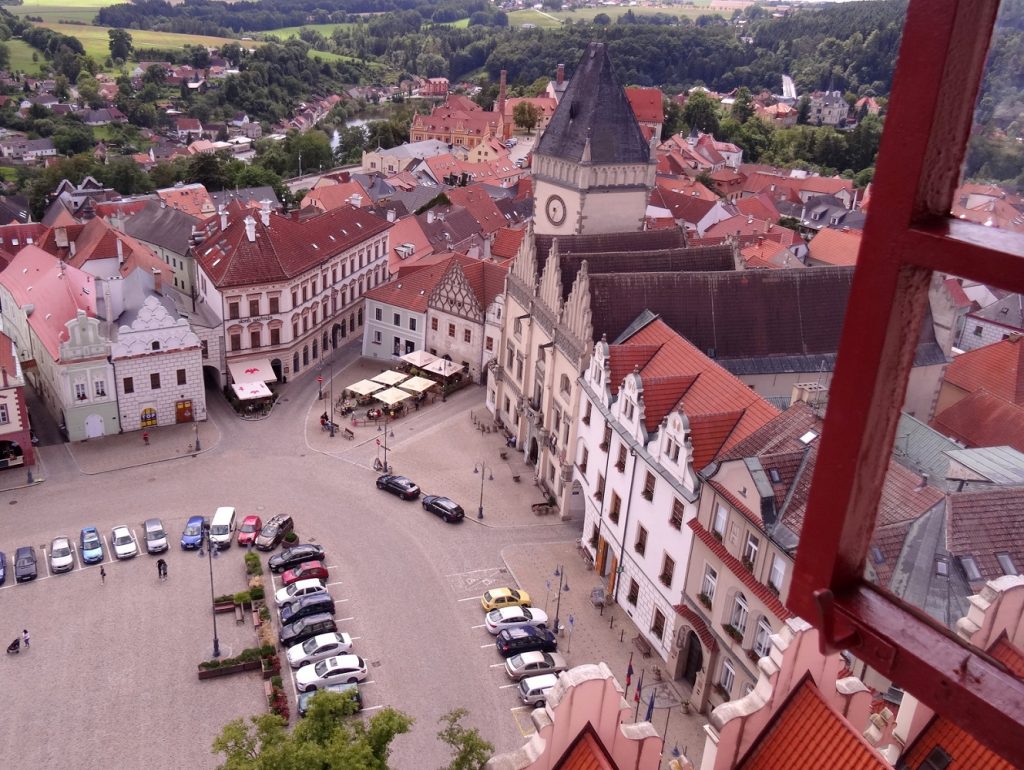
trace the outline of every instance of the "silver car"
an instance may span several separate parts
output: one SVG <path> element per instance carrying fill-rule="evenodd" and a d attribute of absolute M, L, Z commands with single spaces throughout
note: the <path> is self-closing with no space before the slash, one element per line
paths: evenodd
<path fill-rule="evenodd" d="M 508 658 L 505 664 L 506 672 L 511 679 L 517 681 L 525 677 L 546 674 L 556 674 L 567 669 L 567 663 L 564 657 L 558 653 L 550 653 L 538 651 L 518 653 Z"/>
<path fill-rule="evenodd" d="M 61 573 L 71 571 L 74 567 L 74 559 L 70 541 L 67 537 L 57 537 L 52 541 L 50 549 L 50 568 L 53 573 Z"/>
<path fill-rule="evenodd" d="M 168 547 L 167 535 L 160 519 L 156 518 L 150 518 L 143 522 L 142 526 L 147 553 L 154 554 L 167 551 Z"/>
<path fill-rule="evenodd" d="M 297 669 L 305 665 L 318 662 L 327 658 L 352 652 L 352 641 L 349 634 L 340 632 L 330 632 L 315 636 L 302 643 L 288 648 L 286 652 L 287 659 L 291 667 Z"/>

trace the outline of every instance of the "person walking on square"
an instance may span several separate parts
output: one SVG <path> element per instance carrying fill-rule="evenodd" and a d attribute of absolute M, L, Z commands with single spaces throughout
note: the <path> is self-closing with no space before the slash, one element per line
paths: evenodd
<path fill-rule="evenodd" d="M 22 640 L 24 646 L 27 650 L 30 646 L 30 637 L 29 633 L 27 629 L 23 629 Z"/>
<path fill-rule="evenodd" d="M 145 445 L 149 446 L 149 432 L 147 431 L 143 431 L 142 437 Z"/>
<path fill-rule="evenodd" d="M 101 580 L 101 585 L 105 585 L 105 579 L 106 575 L 105 570 L 103 566 L 101 566 L 100 574 Z"/>
<path fill-rule="evenodd" d="M 160 558 L 157 562 L 158 577 L 162 582 L 166 577 L 166 563 L 164 559 Z"/>

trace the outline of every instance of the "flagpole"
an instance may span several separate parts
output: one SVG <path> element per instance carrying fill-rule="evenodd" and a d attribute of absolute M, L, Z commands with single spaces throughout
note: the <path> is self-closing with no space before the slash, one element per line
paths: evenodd
<path fill-rule="evenodd" d="M 633 673 L 633 669 L 632 665 L 633 659 L 633 652 L 631 652 L 627 668 L 626 681 L 625 697 L 629 698 L 628 697 L 632 679 Z"/>
<path fill-rule="evenodd" d="M 634 697 L 636 704 L 634 722 L 638 722 L 638 718 L 640 703 L 644 675 L 644 671 L 642 668 L 640 677 Z"/>

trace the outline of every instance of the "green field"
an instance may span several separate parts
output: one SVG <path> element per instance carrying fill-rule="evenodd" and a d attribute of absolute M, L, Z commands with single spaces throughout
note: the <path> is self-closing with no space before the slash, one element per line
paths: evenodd
<path fill-rule="evenodd" d="M 342 28 L 349 28 L 355 25 L 349 23 L 329 23 L 325 24 L 316 24 L 278 28 L 257 33 L 260 37 L 275 36 L 283 40 L 292 37 L 298 37 L 301 30 L 306 29 L 316 31 L 323 35 L 325 38 L 329 38 L 335 29 Z"/>
<path fill-rule="evenodd" d="M 120 0 L 30 0 L 24 4 L 17 6 L 6 6 L 7 10 L 16 15 L 21 16 L 30 15 L 34 17 L 42 17 L 44 21 L 56 23 L 62 20 L 89 22 L 93 20 L 99 8 L 106 7 Z"/>
<path fill-rule="evenodd" d="M 10 59 L 9 68 L 13 71 L 20 71 L 32 75 L 40 74 L 40 65 L 44 60 L 43 56 L 25 42 L 19 39 L 11 39 L 4 42 L 9 50 Z M 37 61 L 32 60 L 33 52 L 37 52 Z"/>
<path fill-rule="evenodd" d="M 144 30 L 129 30 L 136 49 L 156 48 L 167 49 L 183 49 L 186 44 L 193 45 L 199 44 L 214 47 L 237 41 L 227 38 L 169 33 Z M 45 23 L 40 25 L 79 39 L 85 49 L 87 55 L 92 56 L 99 64 L 109 56 L 109 45 L 108 28 L 84 25 Z"/>
<path fill-rule="evenodd" d="M 556 28 L 565 20 L 592 22 L 598 14 L 605 14 L 614 20 L 630 11 L 637 16 L 663 14 L 671 16 L 695 18 L 702 15 L 731 15 L 731 12 L 713 10 L 698 3 L 697 6 L 668 5 L 659 7 L 645 6 L 608 6 L 597 8 L 582 8 L 571 11 L 539 11 L 532 9 L 515 11 L 508 14 L 510 26 L 521 26 L 528 23 L 540 28 Z M 705 5 L 711 0 L 704 0 Z"/>

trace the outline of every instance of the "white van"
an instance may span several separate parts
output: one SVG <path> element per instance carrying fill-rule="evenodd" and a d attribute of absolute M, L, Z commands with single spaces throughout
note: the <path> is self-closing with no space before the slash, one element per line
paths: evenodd
<path fill-rule="evenodd" d="M 548 693 L 558 682 L 558 674 L 544 674 L 523 679 L 520 683 L 518 689 L 521 700 L 526 704 L 532 706 L 544 706 Z"/>
<path fill-rule="evenodd" d="M 212 519 L 210 530 L 210 541 L 221 549 L 229 548 L 232 542 L 236 525 L 236 516 L 234 507 L 218 507 Z"/>

